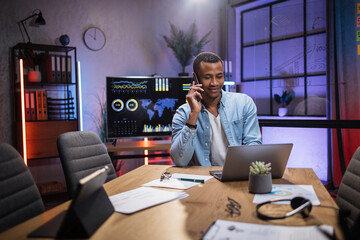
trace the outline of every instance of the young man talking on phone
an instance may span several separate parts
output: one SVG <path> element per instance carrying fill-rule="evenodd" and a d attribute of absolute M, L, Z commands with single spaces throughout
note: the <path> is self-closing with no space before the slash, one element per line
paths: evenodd
<path fill-rule="evenodd" d="M 240 145 L 261 144 L 261 135 L 258 122 L 256 106 L 251 98 L 245 94 L 226 92 L 222 90 L 224 83 L 223 63 L 220 57 L 213 53 L 209 52 L 203 52 L 196 56 L 193 63 L 194 78 L 193 83 L 186 97 L 187 103 L 178 108 L 173 118 L 172 127 L 172 142 L 170 150 L 170 154 L 173 162 L 178 166 L 190 166 L 194 165 L 211 166 L 223 166 L 224 164 L 227 147 L 230 145 Z"/>

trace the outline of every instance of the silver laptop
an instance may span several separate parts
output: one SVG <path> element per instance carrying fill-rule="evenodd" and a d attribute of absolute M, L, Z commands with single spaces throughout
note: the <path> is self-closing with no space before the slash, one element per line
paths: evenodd
<path fill-rule="evenodd" d="M 293 143 L 287 143 L 283 144 L 272 144 L 250 145 L 233 146 L 229 146 L 227 150 L 224 166 L 222 171 L 210 171 L 210 174 L 216 178 L 221 181 L 225 181 L 248 180 L 249 173 L 249 169 L 252 162 L 258 161 L 262 161 L 266 163 L 271 162 L 271 173 L 273 178 L 281 178 L 285 170 L 288 159 L 293 146 Z"/>

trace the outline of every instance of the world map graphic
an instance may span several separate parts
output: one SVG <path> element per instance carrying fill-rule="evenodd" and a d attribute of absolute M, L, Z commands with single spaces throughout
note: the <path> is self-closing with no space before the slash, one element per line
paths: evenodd
<path fill-rule="evenodd" d="M 140 104 L 146 111 L 148 115 L 150 122 L 157 111 L 159 118 L 161 118 L 165 109 L 170 109 L 171 111 L 175 111 L 174 110 L 175 105 L 178 100 L 179 99 L 171 98 L 166 98 L 162 99 L 158 99 L 155 104 L 151 99 L 141 99 L 139 100 Z"/>

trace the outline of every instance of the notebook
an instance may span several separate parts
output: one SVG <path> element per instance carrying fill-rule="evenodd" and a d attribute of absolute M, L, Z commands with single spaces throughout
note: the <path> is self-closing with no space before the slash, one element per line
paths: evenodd
<path fill-rule="evenodd" d="M 210 174 L 216 178 L 221 181 L 225 181 L 248 180 L 249 173 L 249 169 L 252 162 L 258 161 L 262 161 L 266 163 L 271 162 L 271 173 L 273 178 L 281 178 L 285 170 L 288 159 L 293 146 L 293 143 L 286 143 L 282 144 L 271 144 L 249 145 L 233 146 L 229 146 L 227 150 L 224 166 L 222 171 L 210 171 Z"/>

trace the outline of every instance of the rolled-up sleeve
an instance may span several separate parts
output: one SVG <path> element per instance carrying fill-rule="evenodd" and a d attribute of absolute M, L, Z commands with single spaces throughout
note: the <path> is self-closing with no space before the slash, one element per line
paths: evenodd
<path fill-rule="evenodd" d="M 187 166 L 193 156 L 195 148 L 195 142 L 196 130 L 192 130 L 188 127 L 185 124 L 188 118 L 188 115 L 184 107 L 180 107 L 176 112 L 173 118 L 172 125 L 172 142 L 170 150 L 170 155 L 172 160 L 176 166 Z"/>

